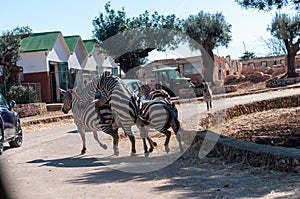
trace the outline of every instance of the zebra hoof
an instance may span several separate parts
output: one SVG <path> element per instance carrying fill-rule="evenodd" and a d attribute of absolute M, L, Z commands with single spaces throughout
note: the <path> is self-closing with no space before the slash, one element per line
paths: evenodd
<path fill-rule="evenodd" d="M 105 151 L 107 148 L 108 148 L 106 144 L 103 144 L 102 147 Z"/>
<path fill-rule="evenodd" d="M 85 154 L 87 152 L 85 150 L 81 150 L 81 155 Z"/>
<path fill-rule="evenodd" d="M 170 149 L 167 145 L 165 148 L 165 152 L 168 153 L 170 152 Z"/>
<path fill-rule="evenodd" d="M 154 148 L 149 148 L 149 153 L 152 153 Z"/>
<path fill-rule="evenodd" d="M 119 156 L 119 151 L 115 151 L 114 154 L 115 156 Z"/>
<path fill-rule="evenodd" d="M 145 157 L 149 157 L 149 153 L 144 153 Z"/>
<path fill-rule="evenodd" d="M 131 156 L 132 157 L 136 157 L 137 156 L 135 152 L 134 154 L 132 151 Z"/>

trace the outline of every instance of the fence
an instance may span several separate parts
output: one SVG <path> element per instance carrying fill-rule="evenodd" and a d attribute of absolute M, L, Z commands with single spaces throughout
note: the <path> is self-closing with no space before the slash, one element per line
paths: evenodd
<path fill-rule="evenodd" d="M 28 93 L 28 99 L 26 100 L 30 101 L 28 100 L 34 97 L 38 102 L 39 102 L 43 101 L 41 99 L 41 87 L 40 83 L 22 83 L 21 85 L 26 88 L 26 89 Z M 30 93 L 30 87 L 34 92 L 32 93 L 31 91 Z M 33 95 L 35 96 L 30 96 Z"/>

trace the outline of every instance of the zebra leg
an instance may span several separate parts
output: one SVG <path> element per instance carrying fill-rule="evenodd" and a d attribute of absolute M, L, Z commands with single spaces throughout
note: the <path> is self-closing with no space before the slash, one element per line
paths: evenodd
<path fill-rule="evenodd" d="M 113 145 L 114 155 L 118 156 L 119 154 L 119 150 L 118 145 L 119 139 L 118 130 L 116 130 L 116 134 L 115 134 L 111 137 L 113 137 Z"/>
<path fill-rule="evenodd" d="M 135 137 L 132 135 L 126 134 L 128 135 L 132 145 L 131 152 L 131 156 L 135 156 L 136 152 L 135 143 Z"/>
<path fill-rule="evenodd" d="M 207 112 L 209 109 L 209 103 L 210 102 L 206 101 L 207 107 Z"/>
<path fill-rule="evenodd" d="M 118 156 L 119 154 L 119 150 L 118 145 L 119 141 L 118 128 L 116 129 L 111 129 L 111 133 L 110 134 L 113 138 L 113 145 L 114 155 Z"/>
<path fill-rule="evenodd" d="M 158 146 L 157 145 L 157 143 L 153 141 L 150 137 L 147 137 L 148 142 L 150 146 L 149 151 L 149 153 L 153 152 L 154 147 Z"/>
<path fill-rule="evenodd" d="M 97 131 L 92 131 L 93 133 L 94 138 L 98 143 L 100 146 L 101 147 L 106 150 L 107 149 L 107 145 L 101 143 L 98 137 Z"/>
<path fill-rule="evenodd" d="M 172 121 L 171 126 L 176 136 L 177 142 L 178 140 L 179 147 L 181 154 L 184 150 L 181 142 L 181 136 L 179 132 L 180 128 L 180 124 L 179 120 L 175 117 L 173 117 Z"/>
<path fill-rule="evenodd" d="M 170 150 L 169 145 L 169 143 L 171 135 L 171 132 L 168 130 L 164 130 L 166 131 L 161 132 L 166 135 L 166 139 L 164 144 L 165 148 L 165 150 L 168 154 Z"/>
<path fill-rule="evenodd" d="M 177 133 L 176 131 L 176 138 L 178 142 L 180 151 L 181 154 L 184 150 L 181 142 L 181 136 L 178 131 Z"/>
<path fill-rule="evenodd" d="M 137 126 L 140 132 L 140 135 L 143 141 L 143 143 L 144 153 L 147 154 L 148 152 L 148 147 L 146 141 L 147 136 L 148 138 L 148 132 L 145 127 L 146 126 Z"/>
<path fill-rule="evenodd" d="M 146 154 L 150 153 L 148 151 L 147 143 L 146 142 L 146 138 L 142 138 L 143 142 L 144 152 Z"/>
<path fill-rule="evenodd" d="M 152 140 L 148 135 L 148 128 L 144 126 L 138 126 L 139 130 L 140 130 L 140 134 L 143 140 L 144 153 L 147 154 L 145 153 L 149 153 L 153 152 L 154 146 L 157 146 L 157 143 Z M 150 146 L 149 150 L 148 152 L 148 147 L 146 142 L 146 138 Z"/>
<path fill-rule="evenodd" d="M 112 126 L 106 127 L 102 127 L 102 128 L 104 132 L 105 133 L 111 135 L 113 138 L 113 145 L 114 155 L 118 156 L 119 155 L 119 151 L 118 146 L 119 141 L 118 128 L 114 126 L 114 123 Z"/>
<path fill-rule="evenodd" d="M 82 140 L 82 145 L 83 145 L 81 150 L 81 154 L 85 154 L 86 152 L 86 145 L 85 132 L 83 128 L 78 128 L 78 130 Z"/>

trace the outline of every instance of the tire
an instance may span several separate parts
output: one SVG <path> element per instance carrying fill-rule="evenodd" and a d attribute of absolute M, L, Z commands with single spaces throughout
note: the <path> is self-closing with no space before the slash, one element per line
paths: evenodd
<path fill-rule="evenodd" d="M 0 125 L 0 155 L 2 155 L 3 151 L 3 131 Z"/>
<path fill-rule="evenodd" d="M 16 137 L 11 141 L 9 143 L 10 146 L 13 147 L 19 147 L 21 146 L 23 142 L 23 138 L 22 129 L 20 123 L 20 121 L 18 120 L 16 129 L 17 129 Z"/>
<path fill-rule="evenodd" d="M 0 146 L 0 155 L 2 155 L 3 151 L 3 143 L 1 141 Z"/>

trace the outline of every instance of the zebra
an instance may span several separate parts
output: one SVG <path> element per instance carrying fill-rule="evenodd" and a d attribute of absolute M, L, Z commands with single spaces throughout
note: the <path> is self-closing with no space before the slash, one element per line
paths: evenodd
<path fill-rule="evenodd" d="M 147 100 L 165 100 L 166 102 L 169 106 L 172 111 L 172 113 L 175 113 L 175 117 L 178 119 L 178 111 L 176 107 L 174 102 L 171 101 L 171 98 L 167 91 L 166 91 L 162 89 L 152 89 L 149 85 L 145 84 L 143 84 L 137 89 L 138 93 L 138 97 L 142 98 L 144 95 L 144 99 Z"/>
<path fill-rule="evenodd" d="M 133 157 L 136 153 L 135 142 L 135 138 L 131 130 L 131 126 L 135 125 L 136 120 L 132 120 L 131 118 L 125 118 L 124 120 L 124 117 L 120 119 L 118 112 L 115 111 L 114 116 L 114 117 L 118 124 L 123 129 L 125 133 L 129 138 L 131 142 L 131 154 Z M 81 100 L 85 103 L 90 102 L 94 99 L 94 95 L 99 92 L 98 91 L 97 87 L 98 79 L 99 78 L 95 78 L 90 82 L 88 83 L 81 93 Z M 112 85 L 105 88 L 104 89 L 101 93 L 101 98 L 96 100 L 96 105 L 101 106 L 104 104 L 109 102 L 109 98 L 108 94 L 110 90 L 112 90 L 114 85 Z M 149 151 L 147 150 L 149 149 L 144 147 L 145 156 L 146 155 L 150 152 L 152 152 L 154 148 L 157 144 L 151 140 L 148 136 L 146 136 L 143 128 L 139 128 L 144 143 L 146 142 L 145 137 L 147 139 L 150 145 Z M 126 103 L 130 103 L 131 108 L 133 106 L 137 106 L 125 99 L 119 101 L 119 104 Z M 125 114 L 127 117 L 128 111 L 123 109 L 123 110 L 123 115 Z M 134 117 L 139 113 L 135 112 L 133 113 L 129 113 Z M 105 76 L 109 76 L 109 74 L 107 74 L 103 73 L 102 76 L 105 77 Z M 109 81 L 106 85 L 110 85 Z M 130 96 L 133 97 L 137 97 L 134 95 Z M 141 120 L 138 120 L 139 122 L 141 124 Z M 126 89 L 130 89 L 127 87 L 126 85 Z M 135 103 L 135 100 L 131 101 Z"/>
<path fill-rule="evenodd" d="M 60 89 L 61 93 L 63 93 L 62 102 L 63 100 L 63 105 L 62 110 L 65 114 L 72 110 L 73 114 L 74 121 L 80 134 L 82 141 L 82 147 L 81 154 L 85 154 L 86 150 L 85 129 L 92 130 L 94 138 L 103 149 L 107 149 L 106 145 L 101 143 L 98 138 L 97 132 L 99 129 L 113 137 L 113 143 L 114 155 L 118 156 L 119 154 L 118 143 L 119 141 L 118 128 L 116 124 L 113 119 L 111 110 L 109 105 L 105 104 L 98 109 L 98 110 L 103 116 L 104 114 L 105 122 L 99 125 L 97 117 L 95 110 L 95 104 L 89 103 L 83 103 L 78 95 L 75 90 L 69 89 L 66 91 Z"/>
<path fill-rule="evenodd" d="M 176 135 L 177 140 L 179 144 L 180 151 L 183 151 L 180 135 L 178 133 L 180 126 L 179 122 L 176 117 L 172 114 L 168 104 L 163 100 L 153 100 L 145 102 L 141 101 L 138 96 L 136 96 L 134 92 L 128 88 L 126 84 L 119 78 L 115 76 L 100 75 L 92 80 L 85 88 L 84 91 L 85 92 L 82 97 L 84 101 L 90 100 L 93 95 L 98 91 L 102 93 L 102 98 L 98 100 L 102 103 L 109 101 L 112 110 L 115 118 L 118 124 L 125 127 L 125 131 L 128 135 L 132 135 L 131 130 L 131 126 L 135 123 L 138 127 L 145 126 L 149 126 L 166 135 L 166 139 L 164 144 L 166 153 L 170 151 L 168 146 L 171 134 L 171 133 L 167 128 L 172 127 Z M 142 138 L 146 137 L 145 132 L 141 132 Z M 144 149 L 146 149 L 144 138 Z"/>
<path fill-rule="evenodd" d="M 164 90 L 162 89 L 152 90 L 150 86 L 146 84 L 143 84 L 137 89 L 138 93 L 138 97 L 141 98 L 144 96 L 145 98 L 145 100 L 153 100 L 162 99 L 160 100 L 166 99 L 164 98 L 170 99 L 170 95 Z"/>

